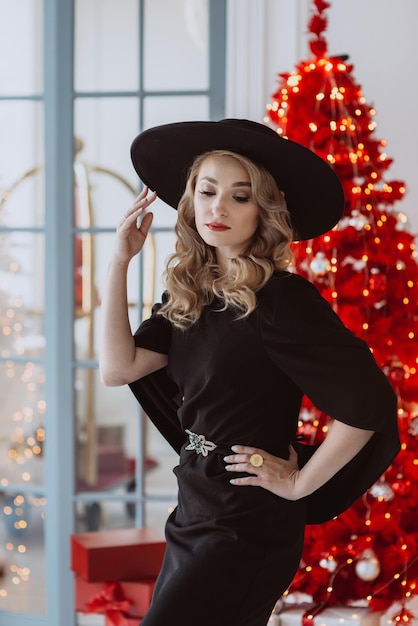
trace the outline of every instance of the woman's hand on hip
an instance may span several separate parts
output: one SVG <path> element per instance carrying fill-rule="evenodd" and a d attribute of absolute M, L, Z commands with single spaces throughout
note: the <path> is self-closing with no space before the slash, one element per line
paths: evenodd
<path fill-rule="evenodd" d="M 124 214 L 118 225 L 115 247 L 115 257 L 123 263 L 128 263 L 134 256 L 140 252 L 144 244 L 153 220 L 153 213 L 144 213 L 147 208 L 157 197 L 155 191 L 148 197 L 148 187 L 145 187 L 135 200 L 133 204 Z"/>
<path fill-rule="evenodd" d="M 239 486 L 259 486 L 271 492 L 276 495 L 289 500 L 297 500 L 302 496 L 298 494 L 297 484 L 299 473 L 298 460 L 297 453 L 291 445 L 289 448 L 289 459 L 287 460 L 273 455 L 261 449 L 255 448 L 248 446 L 236 445 L 232 447 L 233 454 L 223 457 L 227 464 L 225 469 L 230 472 L 244 472 L 250 474 L 250 476 L 235 478 L 230 479 L 231 484 Z"/>

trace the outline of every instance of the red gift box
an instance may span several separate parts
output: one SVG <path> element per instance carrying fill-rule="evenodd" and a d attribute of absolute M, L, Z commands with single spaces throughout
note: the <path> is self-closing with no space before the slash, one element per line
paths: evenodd
<path fill-rule="evenodd" d="M 111 589 L 112 583 L 94 583 L 86 581 L 77 575 L 75 578 L 75 610 L 79 612 L 105 612 L 106 606 L 111 604 L 114 600 L 121 599 L 127 602 L 125 612 L 130 617 L 140 617 L 144 616 L 150 605 L 155 584 L 156 579 L 146 579 L 133 582 L 117 582 L 118 588 L 115 592 Z"/>
<path fill-rule="evenodd" d="M 71 535 L 71 569 L 77 574 L 89 582 L 126 581 L 154 578 L 159 574 L 166 544 L 161 535 L 152 529 L 146 528 L 132 528 L 97 531 Z"/>

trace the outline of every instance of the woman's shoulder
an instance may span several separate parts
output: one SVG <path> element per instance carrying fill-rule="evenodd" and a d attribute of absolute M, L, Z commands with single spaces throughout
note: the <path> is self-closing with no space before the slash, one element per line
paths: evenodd
<path fill-rule="evenodd" d="M 319 335 L 339 338 L 348 334 L 352 336 L 348 329 L 335 312 L 330 304 L 320 293 L 314 284 L 299 274 L 287 272 L 276 272 L 260 292 L 258 311 L 263 326 L 272 326 L 276 330 L 283 327 L 288 334 L 291 328 L 296 328 L 298 334 L 304 334 L 311 340 Z"/>
<path fill-rule="evenodd" d="M 292 299 L 305 298 L 312 296 L 321 297 L 315 286 L 309 280 L 298 274 L 286 271 L 276 271 L 259 293 L 260 299 L 282 299 L 283 297 Z"/>

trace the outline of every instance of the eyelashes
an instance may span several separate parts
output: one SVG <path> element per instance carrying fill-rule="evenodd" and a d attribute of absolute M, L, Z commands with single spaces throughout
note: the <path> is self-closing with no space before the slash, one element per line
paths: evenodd
<path fill-rule="evenodd" d="M 246 203 L 250 201 L 251 199 L 251 197 L 245 196 L 235 196 L 234 199 L 236 201 L 239 203 Z"/>
<path fill-rule="evenodd" d="M 250 196 L 233 196 L 232 198 L 238 203 L 243 204 L 248 202 L 252 199 L 251 198 Z M 215 192 L 208 190 L 199 190 L 199 194 L 206 197 L 212 197 L 216 195 Z"/>

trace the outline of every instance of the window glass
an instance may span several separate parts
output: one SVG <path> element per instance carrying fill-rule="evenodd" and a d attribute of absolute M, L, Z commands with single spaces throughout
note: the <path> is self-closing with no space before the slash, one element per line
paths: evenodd
<path fill-rule="evenodd" d="M 44 257 L 43 253 L 44 239 L 43 235 L 26 232 L 9 232 L 0 230 L 0 318 L 1 322 L 0 343 L 0 356 L 5 359 L 16 357 L 37 358 L 42 357 L 44 350 L 43 307 L 44 283 Z M 6 388 L 9 394 L 11 390 Z"/>
<path fill-rule="evenodd" d="M 76 226 L 85 227 L 108 227 L 115 228 L 120 216 L 131 204 L 137 192 L 139 181 L 131 162 L 129 146 L 138 132 L 138 100 L 133 98 L 115 98 L 95 98 L 77 99 L 75 105 L 76 164 L 75 169 L 76 197 Z"/>
<path fill-rule="evenodd" d="M 34 613 L 41 613 L 45 610 L 44 580 L 45 561 L 44 554 L 44 520 L 46 501 L 42 494 L 42 487 L 44 472 L 44 461 L 43 457 L 45 436 L 44 423 L 45 404 L 44 397 L 44 368 L 31 362 L 18 363 L 11 361 L 0 362 L 0 405 L 2 409 L 0 424 L 0 519 L 0 560 L 8 565 L 0 582 L 0 610 L 23 611 Z"/>
<path fill-rule="evenodd" d="M 76 464 L 76 490 L 83 493 L 98 492 L 104 496 L 108 494 L 112 497 L 131 491 L 134 487 L 135 466 L 138 461 L 138 434 L 139 420 L 136 400 L 127 387 L 103 387 L 97 369 L 79 367 L 75 372 L 76 388 L 76 440 L 75 444 Z M 109 523 L 110 527 L 121 526 L 130 519 L 125 506 L 117 506 L 112 514 L 113 521 L 99 511 L 103 506 L 93 498 L 88 504 L 79 506 L 77 510 L 77 524 L 79 529 L 94 530 Z"/>
<path fill-rule="evenodd" d="M 16 485 L 21 484 L 27 486 L 42 485 L 44 474 L 43 452 L 45 433 L 44 427 L 45 401 L 44 385 L 45 381 L 44 368 L 30 361 L 18 363 L 11 361 L 0 362 L 1 379 L 4 383 L 0 389 L 0 404 L 2 408 L 2 418 L 0 424 L 0 445 L 2 449 L 0 456 L 0 484 L 6 488 L 11 484 Z"/>
<path fill-rule="evenodd" d="M 147 455 L 146 459 L 148 466 L 145 476 L 145 494 L 153 501 L 148 501 L 145 506 L 145 514 L 148 525 L 163 533 L 166 520 L 169 514 L 177 504 L 177 483 L 176 478 L 172 470 L 178 463 L 178 455 L 162 437 L 155 427 L 150 423 L 148 423 L 147 430 Z"/>
<path fill-rule="evenodd" d="M 144 125 L 146 128 L 161 124 L 176 122 L 187 120 L 206 120 L 209 116 L 209 102 L 207 96 L 168 96 L 163 98 L 153 97 L 147 97 L 144 101 Z"/>
<path fill-rule="evenodd" d="M 42 70 L 43 66 L 42 57 L 42 0 L 21 0 L 14 2 L 7 0 L 0 0 L 0 22 L 1 26 L 0 49 L 0 95 L 28 95 L 42 92 L 43 79 Z M 3 133 L 4 126 L 0 124 Z"/>
<path fill-rule="evenodd" d="M 85 361 L 97 360 L 98 354 L 100 306 L 112 248 L 114 244 L 114 233 L 94 234 L 87 232 L 82 232 L 75 235 L 74 241 L 75 251 L 74 281 L 75 303 L 74 337 L 76 360 Z M 130 263 L 128 275 L 128 291 L 129 313 L 132 327 L 136 328 L 140 319 L 138 290 L 139 284 L 139 256 Z M 153 240 L 155 235 L 150 235 L 141 254 L 146 267 L 144 286 L 144 299 L 152 300 L 154 294 L 152 276 L 156 273 L 153 266 L 155 254 Z"/>
<path fill-rule="evenodd" d="M 99 500 L 91 499 L 77 502 L 76 528 L 78 533 L 91 532 L 98 529 L 103 530 L 122 528 L 132 528 L 138 525 L 135 521 L 137 502 L 120 499 Z M 177 498 L 175 488 L 171 493 L 165 488 L 163 493 L 160 487 L 154 494 L 155 501 L 146 501 L 143 505 L 144 516 L 147 521 L 147 527 L 159 532 L 163 539 L 165 523 L 169 514 L 176 506 Z M 122 496 L 126 494 L 132 494 L 136 486 L 133 482 L 120 487 L 118 493 Z M 159 473 L 158 467 L 151 467 L 146 472 L 158 477 Z M 164 471 L 159 479 L 160 486 L 162 478 L 167 483 Z M 173 466 L 171 462 L 170 468 Z"/>
<path fill-rule="evenodd" d="M 154 426 L 147 420 L 143 421 L 144 435 L 144 455 L 143 459 L 144 479 L 144 504 L 140 504 L 140 490 L 136 484 L 135 469 L 140 457 L 136 448 L 140 423 L 137 404 L 133 396 L 126 388 L 121 389 L 106 390 L 96 406 L 102 410 L 96 413 L 94 428 L 94 447 L 80 421 L 77 431 L 77 471 L 76 482 L 78 491 L 83 493 L 83 499 L 77 503 L 76 514 L 76 524 L 77 532 L 83 532 L 103 529 L 132 527 L 136 525 L 136 507 L 141 506 L 145 515 L 146 525 L 163 532 L 168 513 L 176 506 L 177 484 L 172 469 L 178 462 L 178 456 L 164 440 Z M 78 407 L 84 403 L 84 390 L 79 397 Z M 85 373 L 77 371 L 77 380 L 81 380 Z M 99 493 L 99 498 L 93 496 L 89 497 L 89 492 Z M 139 494 L 128 501 L 125 496 Z"/>
<path fill-rule="evenodd" d="M 44 539 L 44 520 L 46 508 L 46 501 L 44 497 L 34 493 L 5 492 L 1 496 L 1 516 L 0 535 L 1 555 L 7 564 L 5 574 L 0 580 L 0 611 L 11 611 L 35 614 L 41 614 L 45 612 L 45 562 Z"/>
<path fill-rule="evenodd" d="M 9 227 L 38 226 L 43 225 L 44 217 L 43 136 L 43 103 L 29 100 L 0 101 L 0 120 L 1 136 L 0 159 L 0 226 L 4 225 Z"/>
<path fill-rule="evenodd" d="M 127 450 L 127 443 L 133 444 L 136 440 L 135 421 L 135 406 L 128 394 L 119 388 L 103 388 L 100 382 L 97 370 L 79 367 L 76 371 L 76 450 L 77 458 L 76 467 L 77 491 L 107 491 L 113 488 L 118 478 L 125 474 L 125 461 L 135 456 L 135 450 Z"/>
<path fill-rule="evenodd" d="M 139 73 L 138 0 L 77 0 L 75 4 L 75 91 L 121 91 L 137 90 Z"/>
<path fill-rule="evenodd" d="M 44 519 L 46 504 L 43 487 L 45 466 L 44 453 L 45 425 L 45 367 L 39 363 L 44 355 L 45 341 L 43 323 L 45 263 L 44 259 L 45 237 L 41 230 L 44 224 L 44 129 L 42 93 L 43 89 L 43 0 L 0 0 L 0 22 L 2 29 L 0 42 L 0 373 L 0 565 L 2 569 L 0 581 L 0 610 L 40 614 L 45 613 L 45 564 Z"/>
<path fill-rule="evenodd" d="M 168 257 L 174 252 L 175 246 L 175 237 L 173 228 L 165 226 L 160 230 L 157 228 L 152 234 L 152 241 L 148 247 L 143 257 L 144 279 L 145 287 L 143 291 L 144 304 L 146 310 L 148 305 L 157 302 L 161 302 L 161 297 L 164 290 L 163 275 Z M 166 207 L 170 213 L 174 221 L 177 215 L 176 210 L 161 203 L 161 207 Z M 149 311 L 144 310 L 144 318 Z M 158 207 L 156 207 L 155 214 L 159 213 Z"/>
<path fill-rule="evenodd" d="M 196 90 L 208 89 L 208 0 L 146 0 L 145 5 L 144 64 L 144 85 L 146 90 L 175 91 L 191 89 Z"/>

